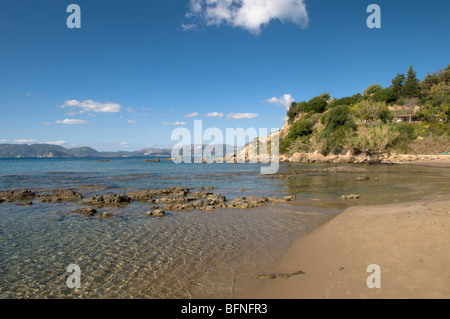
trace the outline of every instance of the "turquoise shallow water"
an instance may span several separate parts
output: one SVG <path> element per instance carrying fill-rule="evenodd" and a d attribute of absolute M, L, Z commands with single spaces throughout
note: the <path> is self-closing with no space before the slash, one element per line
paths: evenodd
<path fill-rule="evenodd" d="M 191 187 L 219 187 L 215 191 L 231 198 L 250 195 L 273 196 L 296 194 L 299 200 L 296 205 L 280 205 L 248 210 L 229 210 L 181 212 L 170 212 L 163 218 L 146 218 L 145 213 L 150 205 L 145 203 L 133 203 L 124 208 L 109 209 L 115 216 L 109 219 L 81 216 L 73 212 L 78 206 L 74 203 L 41 203 L 35 199 L 32 206 L 17 206 L 13 203 L 0 203 L 0 298 L 230 298 L 235 291 L 258 283 L 251 277 L 271 268 L 280 258 L 292 241 L 332 217 L 338 210 L 315 209 L 301 205 L 314 199 L 328 207 L 339 207 L 339 195 L 351 193 L 361 194 L 361 203 L 395 202 L 423 196 L 448 189 L 448 172 L 439 169 L 402 166 L 367 166 L 369 181 L 355 182 L 356 174 L 333 174 L 311 171 L 325 166 L 283 164 L 280 171 L 298 171 L 294 179 L 267 178 L 259 174 L 259 165 L 250 164 L 176 165 L 170 162 L 146 163 L 140 157 L 100 162 L 96 159 L 22 159 L 0 160 L 0 190 L 30 188 L 39 192 L 51 188 L 75 188 L 85 196 L 109 192 L 117 193 L 146 188 L 157 189 L 176 186 Z M 73 290 L 66 287 L 67 268 L 72 263 L 81 267 L 81 289 Z"/>

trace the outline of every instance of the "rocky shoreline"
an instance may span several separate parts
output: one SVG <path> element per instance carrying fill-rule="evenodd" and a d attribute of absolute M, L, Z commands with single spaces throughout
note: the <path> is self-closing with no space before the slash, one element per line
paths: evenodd
<path fill-rule="evenodd" d="M 332 154 L 325 156 L 317 152 L 315 153 L 296 153 L 291 156 L 284 155 L 280 155 L 280 162 L 303 163 L 324 163 L 337 164 L 341 163 L 356 164 L 391 164 L 406 163 L 420 161 L 427 161 L 446 160 L 450 161 L 450 155 L 416 155 L 388 153 L 378 154 L 365 154 L 367 153 L 355 154 L 349 151 L 345 154 L 337 154 L 339 155 Z"/>
<path fill-rule="evenodd" d="M 117 208 L 124 207 L 135 201 L 150 204 L 146 215 L 150 217 L 162 217 L 166 215 L 166 211 L 179 211 L 202 210 L 212 211 L 220 208 L 237 209 L 246 209 L 281 203 L 289 202 L 295 200 L 295 196 L 291 195 L 282 197 L 260 197 L 252 196 L 236 198 L 228 202 L 224 195 L 208 191 L 216 188 L 198 188 L 194 192 L 190 188 L 180 187 L 171 187 L 166 189 L 156 190 L 149 189 L 130 192 L 126 194 L 122 194 L 112 193 L 100 195 L 96 195 L 85 198 L 81 193 L 71 190 L 63 189 L 55 190 L 42 194 L 38 194 L 29 189 L 16 190 L 12 190 L 0 192 L 0 203 L 19 202 L 15 205 L 33 205 L 33 200 L 37 200 L 43 203 L 53 203 L 70 202 L 82 206 L 74 211 L 85 216 L 94 216 L 99 212 L 95 209 L 108 208 Z M 105 211 L 98 214 L 101 217 L 113 217 L 112 213 Z"/>

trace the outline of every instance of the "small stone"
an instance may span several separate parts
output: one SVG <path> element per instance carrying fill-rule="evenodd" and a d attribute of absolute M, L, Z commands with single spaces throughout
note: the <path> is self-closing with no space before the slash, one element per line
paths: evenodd
<path fill-rule="evenodd" d="M 147 212 L 146 215 L 146 216 L 150 217 L 154 216 L 152 217 L 162 217 L 166 215 L 165 211 L 158 209 L 156 210 Z"/>
<path fill-rule="evenodd" d="M 21 202 L 14 205 L 18 206 L 31 206 L 33 203 L 30 201 L 24 201 L 26 202 Z"/>
<path fill-rule="evenodd" d="M 99 217 L 104 218 L 113 217 L 113 214 L 109 212 L 103 212 L 99 214 Z"/>
<path fill-rule="evenodd" d="M 94 209 L 89 207 L 82 207 L 78 209 L 74 212 L 80 213 L 85 216 L 92 216 L 96 214 L 98 212 Z"/>
<path fill-rule="evenodd" d="M 348 200 L 359 199 L 360 197 L 360 195 L 350 194 L 352 195 L 343 195 L 339 198 L 342 200 Z"/>

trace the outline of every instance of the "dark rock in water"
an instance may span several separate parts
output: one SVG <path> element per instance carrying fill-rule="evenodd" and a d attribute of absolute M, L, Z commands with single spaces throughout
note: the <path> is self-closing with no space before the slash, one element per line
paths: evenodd
<path fill-rule="evenodd" d="M 189 194 L 197 199 L 204 198 L 208 198 L 206 197 L 210 196 L 214 194 L 211 192 L 203 191 L 199 191 L 201 192 L 193 192 Z"/>
<path fill-rule="evenodd" d="M 150 190 L 143 190 L 141 191 L 136 191 L 128 193 L 128 196 L 134 200 L 138 201 L 142 201 L 147 202 L 145 201 L 151 200 L 154 195 L 154 192 Z"/>
<path fill-rule="evenodd" d="M 26 202 L 21 202 L 14 205 L 21 206 L 31 206 L 33 204 L 32 201 L 24 201 Z"/>
<path fill-rule="evenodd" d="M 35 198 L 36 194 L 30 190 L 26 189 L 21 189 L 23 190 L 10 191 L 6 191 L 0 192 L 0 196 L 1 202 L 13 202 L 17 200 L 31 200 Z"/>
<path fill-rule="evenodd" d="M 157 159 L 154 160 L 152 161 L 158 163 L 161 162 L 159 158 L 155 158 Z"/>
<path fill-rule="evenodd" d="M 185 196 L 189 193 L 190 189 L 189 188 L 179 187 L 170 187 L 170 188 L 159 190 L 151 190 L 147 189 L 147 190 L 136 191 L 128 193 L 128 196 L 134 200 L 139 201 L 147 202 L 155 197 L 165 196 L 172 195 L 176 195 Z"/>
<path fill-rule="evenodd" d="M 266 197 L 260 197 L 250 196 L 248 197 L 239 197 L 228 203 L 227 207 L 230 208 L 246 209 L 251 208 L 264 206 L 268 204 L 270 200 Z"/>
<path fill-rule="evenodd" d="M 350 194 L 352 195 L 343 195 L 339 198 L 342 200 L 348 200 L 359 199 L 360 197 L 360 195 Z"/>
<path fill-rule="evenodd" d="M 109 212 L 103 212 L 99 214 L 99 217 L 104 218 L 113 217 L 113 214 Z"/>
<path fill-rule="evenodd" d="M 159 208 L 159 206 L 155 205 L 153 206 L 151 206 L 150 209 L 152 211 L 160 209 Z"/>
<path fill-rule="evenodd" d="M 297 198 L 293 195 L 287 195 L 289 196 L 285 196 L 278 200 L 288 202 L 290 201 L 293 201 Z"/>
<path fill-rule="evenodd" d="M 366 181 L 370 180 L 369 176 L 360 176 L 355 179 L 358 181 Z"/>
<path fill-rule="evenodd" d="M 96 214 L 98 212 L 94 209 L 89 207 L 82 207 L 78 209 L 75 212 L 79 213 L 85 216 L 92 216 Z"/>
<path fill-rule="evenodd" d="M 279 273 L 265 274 L 261 274 L 257 276 L 253 277 L 253 279 L 268 279 L 272 280 L 279 279 L 287 279 L 294 276 L 303 275 L 306 273 L 301 270 L 293 273 Z"/>
<path fill-rule="evenodd" d="M 150 217 L 152 216 L 155 217 L 162 217 L 166 215 L 166 212 L 162 210 L 158 209 L 159 210 L 150 211 L 145 214 Z"/>
<path fill-rule="evenodd" d="M 50 202 L 74 201 L 80 199 L 84 198 L 83 197 L 80 193 L 74 191 L 68 190 L 56 190 L 56 191 L 50 194 L 40 196 L 39 199 L 42 203 Z"/>
<path fill-rule="evenodd" d="M 188 199 L 186 197 L 178 195 L 170 195 L 172 196 L 162 197 L 164 198 L 150 200 L 149 202 L 157 204 L 169 204 L 173 203 L 177 204 L 184 203 L 188 202 Z"/>
<path fill-rule="evenodd" d="M 88 205 L 93 206 L 116 206 L 114 207 L 122 206 L 126 205 L 132 202 L 132 198 L 126 195 L 122 194 L 107 194 L 105 195 L 99 195 L 93 196 L 82 201 L 80 204 Z"/>
<path fill-rule="evenodd" d="M 323 170 L 323 172 L 343 172 L 348 173 L 363 172 L 367 172 L 367 169 L 361 167 L 345 166 L 339 166 L 337 167 L 331 167 Z"/>
<path fill-rule="evenodd" d="M 219 188 L 217 187 L 201 187 L 199 188 L 196 189 L 200 191 L 209 190 L 213 190 Z"/>
<path fill-rule="evenodd" d="M 184 204 L 167 204 L 163 206 L 163 210 L 180 211 L 193 210 L 197 208 L 191 203 L 186 203 Z"/>

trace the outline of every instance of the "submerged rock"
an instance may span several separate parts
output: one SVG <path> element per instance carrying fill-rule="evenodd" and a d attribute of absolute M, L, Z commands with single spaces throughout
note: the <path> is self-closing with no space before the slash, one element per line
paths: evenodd
<path fill-rule="evenodd" d="M 126 195 L 122 194 L 108 194 L 104 195 L 99 195 L 93 196 L 82 201 L 81 204 L 95 206 L 121 206 L 126 205 L 132 202 L 132 198 Z"/>
<path fill-rule="evenodd" d="M 272 280 L 279 279 L 287 279 L 294 276 L 302 275 L 307 274 L 301 270 L 293 273 L 277 273 L 265 274 L 261 274 L 257 276 L 253 277 L 253 279 L 268 279 Z"/>
<path fill-rule="evenodd" d="M 31 201 L 24 201 L 26 202 L 21 202 L 14 205 L 21 206 L 30 206 L 34 203 Z"/>
<path fill-rule="evenodd" d="M 23 190 L 7 191 L 0 192 L 0 202 L 13 202 L 17 200 L 31 200 L 35 198 L 36 194 L 30 190 L 28 189 L 21 189 Z"/>
<path fill-rule="evenodd" d="M 360 197 L 360 195 L 352 194 L 350 195 L 343 195 L 339 198 L 342 200 L 348 200 L 359 199 Z"/>
<path fill-rule="evenodd" d="M 260 197 L 250 196 L 248 197 L 239 197 L 235 199 L 228 203 L 227 207 L 230 208 L 236 208 L 245 209 L 264 206 L 268 204 L 270 200 L 266 197 Z"/>
<path fill-rule="evenodd" d="M 85 216 L 92 216 L 96 214 L 98 212 L 94 209 L 89 207 L 82 207 L 78 209 L 75 212 L 79 213 Z"/>
<path fill-rule="evenodd" d="M 162 217 L 166 215 L 166 212 L 162 210 L 158 209 L 159 210 L 150 211 L 146 213 L 147 216 L 152 217 Z"/>
<path fill-rule="evenodd" d="M 80 193 L 74 191 L 68 190 L 57 190 L 50 194 L 39 196 L 39 200 L 44 203 L 49 202 L 74 201 L 80 199 L 84 198 L 83 197 Z"/>
<path fill-rule="evenodd" d="M 115 216 L 111 213 L 109 212 L 103 212 L 99 214 L 99 217 L 103 218 L 107 218 Z"/>
<path fill-rule="evenodd" d="M 327 168 L 322 171 L 327 172 L 334 172 L 332 173 L 341 172 L 348 173 L 363 172 L 367 172 L 368 170 L 362 167 L 344 166 L 336 166 L 338 167 L 333 167 Z"/>
<path fill-rule="evenodd" d="M 170 187 L 170 188 L 158 190 L 153 190 L 149 189 L 138 191 L 136 191 L 128 193 L 128 196 L 134 200 L 139 201 L 147 202 L 155 197 L 167 196 L 172 195 L 176 195 L 185 196 L 189 193 L 190 189 L 189 188 L 179 187 Z"/>
<path fill-rule="evenodd" d="M 177 195 L 172 195 L 170 196 L 157 199 L 153 199 L 148 201 L 150 203 L 159 204 L 184 203 L 188 202 L 190 200 L 195 200 L 195 198 L 188 198 L 183 196 Z"/>

